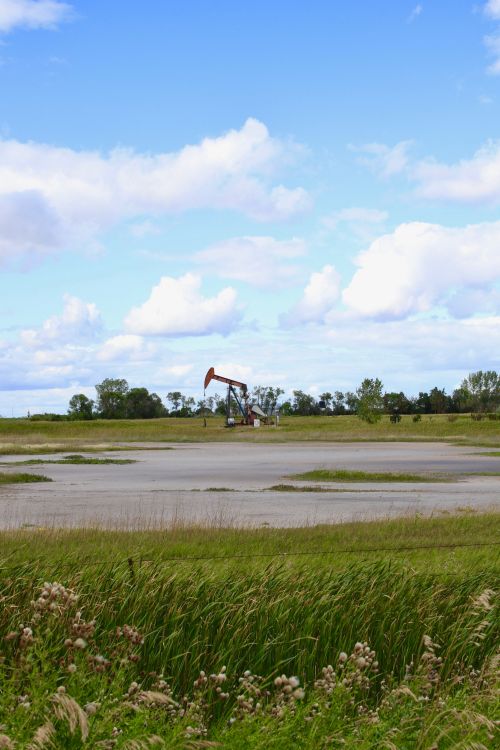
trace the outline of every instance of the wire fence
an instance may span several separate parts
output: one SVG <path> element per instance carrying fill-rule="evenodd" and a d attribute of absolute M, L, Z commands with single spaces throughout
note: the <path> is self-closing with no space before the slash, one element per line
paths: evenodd
<path fill-rule="evenodd" d="M 437 544 L 390 546 L 368 547 L 354 547 L 330 549 L 303 550 L 276 552 L 261 552 L 243 553 L 231 555 L 198 555 L 146 557 L 139 554 L 114 559 L 94 558 L 87 560 L 81 558 L 58 561 L 70 566 L 77 565 L 84 567 L 106 565 L 114 566 L 127 565 L 130 569 L 147 563 L 154 564 L 204 562 L 222 562 L 236 560 L 260 559 L 264 558 L 280 560 L 285 558 L 342 555 L 352 554 L 358 556 L 366 554 L 416 552 L 422 551 L 496 547 L 500 545 L 500 541 L 492 541 L 488 542 L 461 542 Z M 6 565 L 0 561 L 0 572 L 28 565 L 55 562 L 41 557 L 24 560 L 16 564 Z"/>

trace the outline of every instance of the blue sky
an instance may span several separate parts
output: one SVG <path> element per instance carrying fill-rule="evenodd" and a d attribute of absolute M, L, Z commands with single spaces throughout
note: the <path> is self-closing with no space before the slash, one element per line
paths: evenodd
<path fill-rule="evenodd" d="M 94 393 L 93 385 L 108 376 L 126 377 L 132 385 L 145 385 L 163 395 L 174 388 L 199 397 L 204 374 L 211 365 L 252 385 L 269 384 L 315 392 L 353 389 L 365 377 L 381 377 L 387 389 L 402 389 L 411 394 L 437 385 L 452 390 L 469 371 L 500 367 L 500 0 L 421 2 L 399 0 L 359 3 L 209 2 L 0 0 L 0 415 L 47 410 L 64 411 L 73 392 Z"/>

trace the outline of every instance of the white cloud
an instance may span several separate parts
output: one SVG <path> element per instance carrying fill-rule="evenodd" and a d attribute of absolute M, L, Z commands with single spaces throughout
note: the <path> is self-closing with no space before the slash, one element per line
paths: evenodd
<path fill-rule="evenodd" d="M 412 10 L 407 20 L 409 24 L 410 23 L 414 22 L 421 14 L 423 10 L 423 8 L 422 4 L 418 3 Z"/>
<path fill-rule="evenodd" d="M 176 377 L 182 377 L 190 373 L 193 368 L 193 364 L 185 364 L 183 365 L 176 365 L 166 368 L 165 372 Z"/>
<path fill-rule="evenodd" d="M 431 199 L 448 199 L 463 202 L 485 202 L 498 203 L 500 199 L 500 141 L 491 140 L 478 150 L 471 159 L 462 159 L 457 163 L 449 165 L 430 160 L 421 162 L 413 169 L 413 177 L 419 183 L 418 188 L 419 195 Z"/>
<path fill-rule="evenodd" d="M 500 33 L 498 29 L 494 34 L 486 35 L 483 40 L 486 47 L 493 61 L 487 68 L 487 72 L 493 75 L 500 75 Z M 494 20 L 500 20 L 500 0 L 490 0 L 482 7 L 485 15 Z"/>
<path fill-rule="evenodd" d="M 99 311 L 94 303 L 87 303 L 76 297 L 66 294 L 64 298 L 64 307 L 62 315 L 49 317 L 39 329 L 26 329 L 21 332 L 21 339 L 24 345 L 34 347 L 44 344 L 51 343 L 58 344 L 64 342 L 79 341 L 93 338 L 101 329 L 102 323 Z"/>
<path fill-rule="evenodd" d="M 217 138 L 205 138 L 200 144 L 187 146 L 175 153 L 138 154 L 131 150 L 117 149 L 105 155 L 34 143 L 0 140 L 0 201 L 5 202 L 0 214 L 0 259 L 15 258 L 34 252 L 43 255 L 68 245 L 86 242 L 99 232 L 122 220 L 147 215 L 159 215 L 197 209 L 228 209 L 242 212 L 257 220 L 285 220 L 309 208 L 310 200 L 304 188 L 289 189 L 281 185 L 272 185 L 272 173 L 288 162 L 298 150 L 293 144 L 272 138 L 264 124 L 250 117 L 240 130 L 232 130 Z M 18 223 L 15 217 L 24 214 L 24 222 Z"/>
<path fill-rule="evenodd" d="M 146 345 L 142 337 L 134 334 L 122 334 L 110 338 L 105 341 L 97 352 L 96 356 L 99 361 L 107 362 L 124 361 L 144 361 L 154 355 L 155 349 L 150 343 Z"/>
<path fill-rule="evenodd" d="M 282 317 L 282 323 L 286 326 L 292 326 L 312 322 L 319 323 L 325 321 L 334 308 L 340 296 L 340 276 L 333 266 L 325 265 L 321 271 L 312 273 L 300 301 L 291 309 L 289 313 Z"/>
<path fill-rule="evenodd" d="M 393 146 L 389 146 L 381 143 L 368 143 L 360 146 L 350 145 L 349 149 L 354 152 L 361 154 L 358 158 L 358 162 L 368 167 L 379 176 L 386 178 L 391 177 L 404 171 L 408 164 L 409 160 L 408 151 L 412 144 L 412 141 L 407 140 L 399 142 Z"/>
<path fill-rule="evenodd" d="M 500 20 L 500 0 L 488 0 L 484 7 L 485 14 L 491 18 L 496 20 Z"/>
<path fill-rule="evenodd" d="M 31 29 L 42 28 L 55 29 L 61 22 L 70 20 L 73 15 L 73 9 L 69 4 L 55 0 L 0 0 L 0 32 L 8 33 L 18 27 Z"/>
<path fill-rule="evenodd" d="M 220 277 L 242 281 L 258 287 L 271 287 L 281 286 L 296 280 L 300 272 L 300 267 L 292 261 L 304 255 L 307 250 L 303 239 L 278 240 L 269 236 L 243 236 L 225 240 L 195 254 L 194 259 L 203 269 Z"/>
<path fill-rule="evenodd" d="M 126 331 L 141 335 L 186 336 L 208 335 L 214 333 L 226 334 L 233 330 L 240 320 L 241 314 L 236 303 L 236 292 L 232 287 L 226 287 L 214 297 L 210 298 L 203 297 L 200 292 L 202 277 L 189 273 L 178 279 L 166 276 L 154 287 L 148 300 L 142 306 L 132 308 L 125 320 Z"/>
<path fill-rule="evenodd" d="M 479 311 L 490 316 L 500 312 L 500 289 L 494 287 L 489 289 L 475 288 L 461 289 L 451 295 L 447 302 L 447 307 L 451 315 L 457 318 L 469 318 Z"/>
<path fill-rule="evenodd" d="M 369 248 L 358 256 L 356 263 L 359 267 L 343 294 L 343 301 L 350 309 L 363 316 L 379 318 L 403 318 L 411 314 L 428 312 L 437 305 L 446 305 L 448 296 L 455 290 L 476 289 L 489 290 L 500 278 L 500 222 L 478 224 L 460 228 L 450 228 L 434 224 L 412 222 L 398 226 L 395 231 L 379 238 L 371 244 Z M 476 312 L 485 312 L 479 308 Z"/>
<path fill-rule="evenodd" d="M 500 34 L 498 33 L 491 35 L 484 36 L 484 43 L 489 53 L 493 58 L 493 62 L 487 67 L 487 72 L 493 75 L 500 75 Z"/>
<path fill-rule="evenodd" d="M 58 217 L 41 194 L 36 191 L 26 191 L 0 194 L 0 264 L 9 262 L 16 258 L 20 258 L 26 262 L 51 253 L 60 246 L 62 240 Z"/>

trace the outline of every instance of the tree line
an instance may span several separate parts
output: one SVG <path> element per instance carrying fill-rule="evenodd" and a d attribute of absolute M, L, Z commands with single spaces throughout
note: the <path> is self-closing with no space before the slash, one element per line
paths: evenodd
<path fill-rule="evenodd" d="M 107 378 L 95 386 L 97 399 L 91 399 L 83 393 L 72 395 L 66 417 L 73 420 L 110 419 L 143 419 L 165 417 L 190 417 L 203 414 L 224 415 L 226 411 L 226 397 L 215 393 L 203 399 L 196 400 L 190 396 L 186 396 L 179 391 L 167 392 L 164 403 L 158 394 L 149 392 L 145 387 L 130 388 L 126 380 Z M 267 412 L 275 410 L 279 397 L 285 392 L 280 388 L 258 386 L 251 392 L 251 399 Z M 35 419 L 46 415 L 32 415 Z"/>
<path fill-rule="evenodd" d="M 413 415 L 418 420 L 422 415 L 444 413 L 454 414 L 471 412 L 479 417 L 484 414 L 500 414 L 500 375 L 494 371 L 478 371 L 468 375 L 451 394 L 447 394 L 444 388 L 435 387 L 416 396 L 408 396 L 403 392 L 386 392 L 380 378 L 365 378 L 355 391 L 326 391 L 317 397 L 300 390 L 293 390 L 291 398 L 280 401 L 285 392 L 282 388 L 271 386 L 257 386 L 251 393 L 251 401 L 258 404 L 267 415 L 278 409 L 282 415 L 345 415 L 354 414 L 369 422 L 376 421 L 384 414 L 390 414 L 395 420 L 399 414 Z M 168 392 L 164 400 L 157 394 L 144 387 L 130 387 L 125 379 L 107 378 L 95 386 L 97 398 L 93 399 L 81 393 L 73 395 L 70 400 L 67 415 L 37 414 L 31 419 L 64 419 L 77 420 L 106 419 L 140 419 L 225 414 L 226 408 L 226 397 L 215 393 L 198 400 L 179 391 Z"/>

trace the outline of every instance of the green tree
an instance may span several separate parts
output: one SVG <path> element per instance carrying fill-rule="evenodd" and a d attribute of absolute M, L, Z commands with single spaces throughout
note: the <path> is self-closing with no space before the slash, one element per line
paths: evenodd
<path fill-rule="evenodd" d="M 357 400 L 357 414 L 359 418 L 369 423 L 375 423 L 381 419 L 384 406 L 383 395 L 383 385 L 380 379 L 375 379 L 365 378 L 356 390 Z"/>
<path fill-rule="evenodd" d="M 344 393 L 340 391 L 336 391 L 332 398 L 332 410 L 335 415 L 340 415 L 345 414 L 347 410 L 346 403 L 346 397 Z"/>
<path fill-rule="evenodd" d="M 166 416 L 166 410 L 159 396 L 155 393 L 151 393 L 144 387 L 130 389 L 125 396 L 125 417 L 133 419 L 144 418 L 142 419 L 156 418 Z"/>
<path fill-rule="evenodd" d="M 419 392 L 418 397 L 412 398 L 413 408 L 416 413 L 431 413 L 432 409 L 429 393 L 425 392 Z"/>
<path fill-rule="evenodd" d="M 410 401 L 403 392 L 390 392 L 384 394 L 383 398 L 385 411 L 389 413 L 399 412 L 401 414 L 407 414 L 412 412 L 412 405 Z"/>
<path fill-rule="evenodd" d="M 176 416 L 176 414 L 180 409 L 183 398 L 182 392 L 176 391 L 174 392 L 169 392 L 166 397 L 167 401 L 171 403 L 172 407 L 171 412 L 172 416 Z"/>
<path fill-rule="evenodd" d="M 280 413 L 284 416 L 289 416 L 293 414 L 293 408 L 292 404 L 290 400 L 286 400 L 281 404 L 280 409 Z"/>
<path fill-rule="evenodd" d="M 440 389 L 434 386 L 429 394 L 429 399 L 432 412 L 437 414 L 445 412 L 447 408 L 448 404 L 448 397 L 446 394 L 445 389 Z"/>
<path fill-rule="evenodd" d="M 468 375 L 463 381 L 459 389 L 455 391 L 454 396 L 460 403 L 463 407 L 472 411 L 496 411 L 500 406 L 500 375 L 494 371 L 477 371 Z"/>
<path fill-rule="evenodd" d="M 324 402 L 325 406 L 323 407 L 327 410 L 330 411 L 332 403 L 333 395 L 329 392 L 325 392 L 319 395 L 319 400 Z"/>
<path fill-rule="evenodd" d="M 313 396 L 307 394 L 300 390 L 293 390 L 293 410 L 295 414 L 305 416 L 311 415 L 319 413 L 319 409 Z"/>
<path fill-rule="evenodd" d="M 345 402 L 346 408 L 349 413 L 356 413 L 358 406 L 358 396 L 354 393 L 348 391 L 345 395 Z"/>
<path fill-rule="evenodd" d="M 252 396 L 266 414 L 272 413 L 275 410 L 279 397 L 284 394 L 284 390 L 280 387 L 264 386 L 256 386 L 252 392 Z"/>
<path fill-rule="evenodd" d="M 188 397 L 182 396 L 181 401 L 181 406 L 178 412 L 177 416 L 184 417 L 190 417 L 194 415 L 195 399 L 192 397 Z"/>
<path fill-rule="evenodd" d="M 115 379 L 107 378 L 95 386 L 97 393 L 97 409 L 99 416 L 105 419 L 119 419 L 125 417 L 126 401 L 126 396 L 129 389 L 126 379 Z"/>
<path fill-rule="evenodd" d="M 93 413 L 94 401 L 90 399 L 84 394 L 74 394 L 71 398 L 69 402 L 68 415 L 71 420 L 91 420 L 93 417 Z"/>

